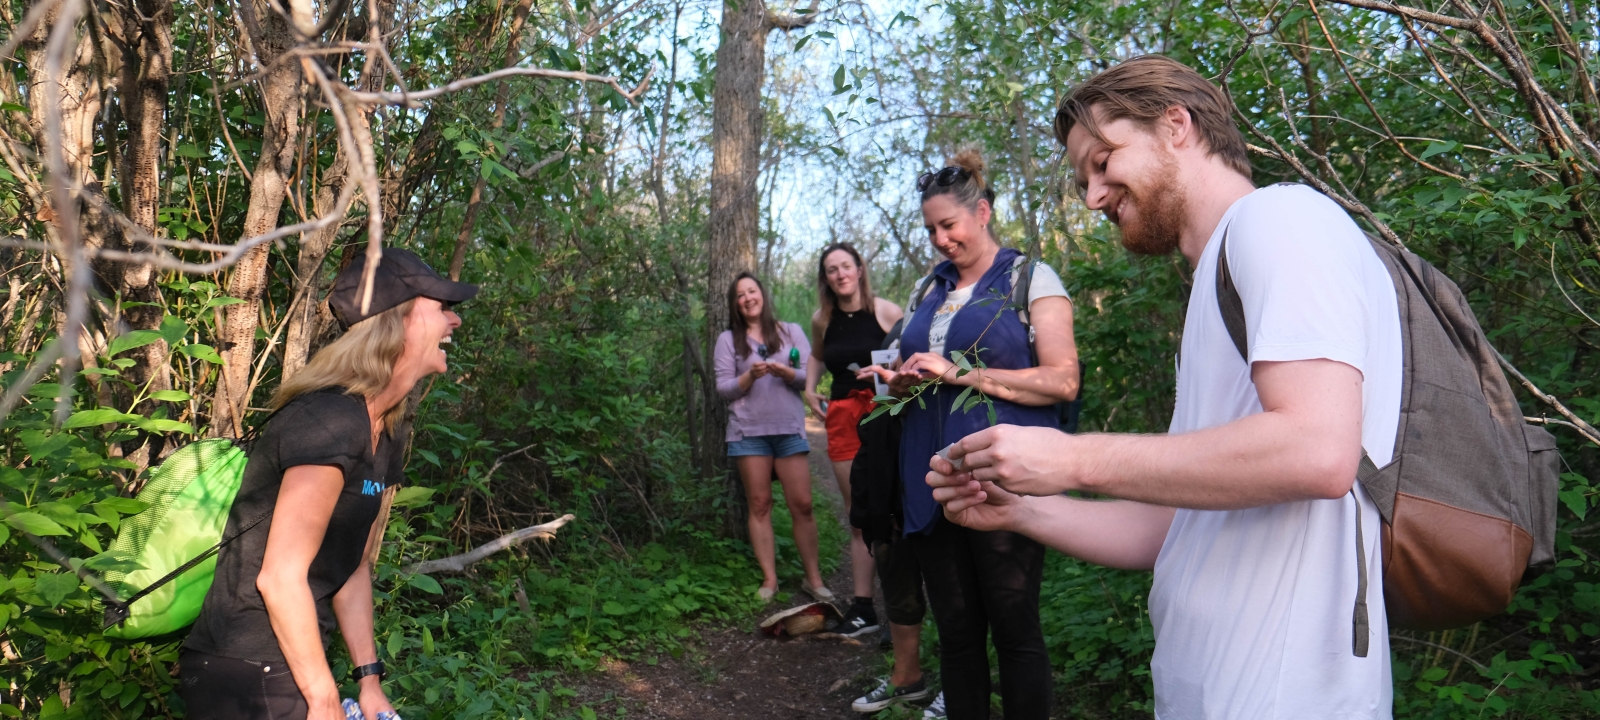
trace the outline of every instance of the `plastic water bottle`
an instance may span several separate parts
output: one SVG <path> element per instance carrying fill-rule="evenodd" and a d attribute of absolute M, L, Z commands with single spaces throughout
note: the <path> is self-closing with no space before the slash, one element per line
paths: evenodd
<path fill-rule="evenodd" d="M 365 720 L 365 717 L 357 701 L 347 698 L 342 701 L 342 706 L 345 712 L 347 720 Z M 396 711 L 382 711 L 377 714 L 377 720 L 402 720 Z"/>
<path fill-rule="evenodd" d="M 800 354 L 798 348 L 791 348 L 789 355 L 789 364 L 794 368 L 798 368 L 800 365 Z"/>

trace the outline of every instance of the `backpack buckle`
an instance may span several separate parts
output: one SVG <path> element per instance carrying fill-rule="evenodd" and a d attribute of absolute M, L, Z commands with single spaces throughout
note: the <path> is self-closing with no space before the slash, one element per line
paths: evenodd
<path fill-rule="evenodd" d="M 107 600 L 105 603 L 104 618 L 102 631 L 109 629 L 120 624 L 128 618 L 130 614 L 127 604 L 119 601 Z"/>

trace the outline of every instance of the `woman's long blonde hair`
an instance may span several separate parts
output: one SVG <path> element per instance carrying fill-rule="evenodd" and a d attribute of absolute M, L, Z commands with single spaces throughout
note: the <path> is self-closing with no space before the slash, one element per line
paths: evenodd
<path fill-rule="evenodd" d="M 382 391 L 390 382 L 395 364 L 403 352 L 405 336 L 405 319 L 415 303 L 414 299 L 352 325 L 343 335 L 317 352 L 308 364 L 279 386 L 270 404 L 272 410 L 280 409 L 302 394 L 331 387 L 341 387 L 350 395 L 367 399 Z M 384 418 L 386 430 L 392 434 L 402 415 L 405 403 L 401 402 L 387 412 Z"/>

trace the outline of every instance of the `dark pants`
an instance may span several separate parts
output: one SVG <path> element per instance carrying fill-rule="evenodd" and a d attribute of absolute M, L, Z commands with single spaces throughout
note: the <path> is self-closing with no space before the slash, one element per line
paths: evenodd
<path fill-rule="evenodd" d="M 922 574 L 915 554 L 910 544 L 903 541 L 892 543 L 876 543 L 873 547 L 873 558 L 883 592 L 889 623 L 905 626 L 921 626 L 925 615 L 926 604 L 923 588 Z"/>
<path fill-rule="evenodd" d="M 189 720 L 303 720 L 308 715 L 308 705 L 292 676 L 287 663 L 249 661 L 220 657 L 185 649 L 180 656 L 180 681 L 179 694 L 185 704 Z"/>
<path fill-rule="evenodd" d="M 991 629 L 998 659 L 1003 710 L 1006 720 L 1045 720 L 1049 715 L 1053 689 L 1049 658 L 1040 623 L 1039 597 L 1045 547 L 1023 535 L 1007 532 L 980 532 L 961 527 L 940 516 L 931 533 L 907 537 L 917 556 L 939 633 L 941 652 L 941 679 L 950 720 L 984 720 L 990 716 L 990 669 L 986 640 Z"/>

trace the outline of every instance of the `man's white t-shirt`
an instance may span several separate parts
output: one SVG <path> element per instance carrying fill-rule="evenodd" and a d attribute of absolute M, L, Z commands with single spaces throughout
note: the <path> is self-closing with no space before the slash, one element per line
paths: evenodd
<path fill-rule="evenodd" d="M 929 329 L 930 352 L 946 358 L 945 345 L 950 325 L 956 313 L 971 300 L 975 284 L 948 292 L 945 302 L 936 310 Z M 1034 266 L 1030 281 L 1028 298 L 1030 306 L 1045 297 L 1069 297 L 1058 274 L 1048 265 L 1038 261 Z M 922 280 L 914 287 L 921 288 Z"/>
<path fill-rule="evenodd" d="M 1385 719 L 1392 717 L 1392 686 L 1380 556 L 1380 515 L 1358 483 L 1356 493 L 1339 499 L 1308 500 L 1235 511 L 1178 510 L 1155 564 L 1150 609 L 1156 640 L 1152 668 L 1158 720 Z M 1219 310 L 1215 284 L 1219 243 L 1226 230 L 1228 267 L 1244 304 L 1251 362 L 1329 359 L 1347 364 L 1363 372 L 1363 446 L 1380 468 L 1392 457 L 1402 388 L 1402 347 L 1395 292 L 1387 270 L 1359 228 L 1338 205 L 1306 185 L 1281 185 L 1258 189 L 1230 207 L 1203 252 L 1197 267 L 1182 340 L 1172 434 L 1209 429 L 1263 410 L 1247 366 L 1231 340 Z M 1360 508 L 1368 573 L 1369 653 L 1364 659 L 1353 655 L 1353 613 L 1358 581 L 1356 502 Z"/>

